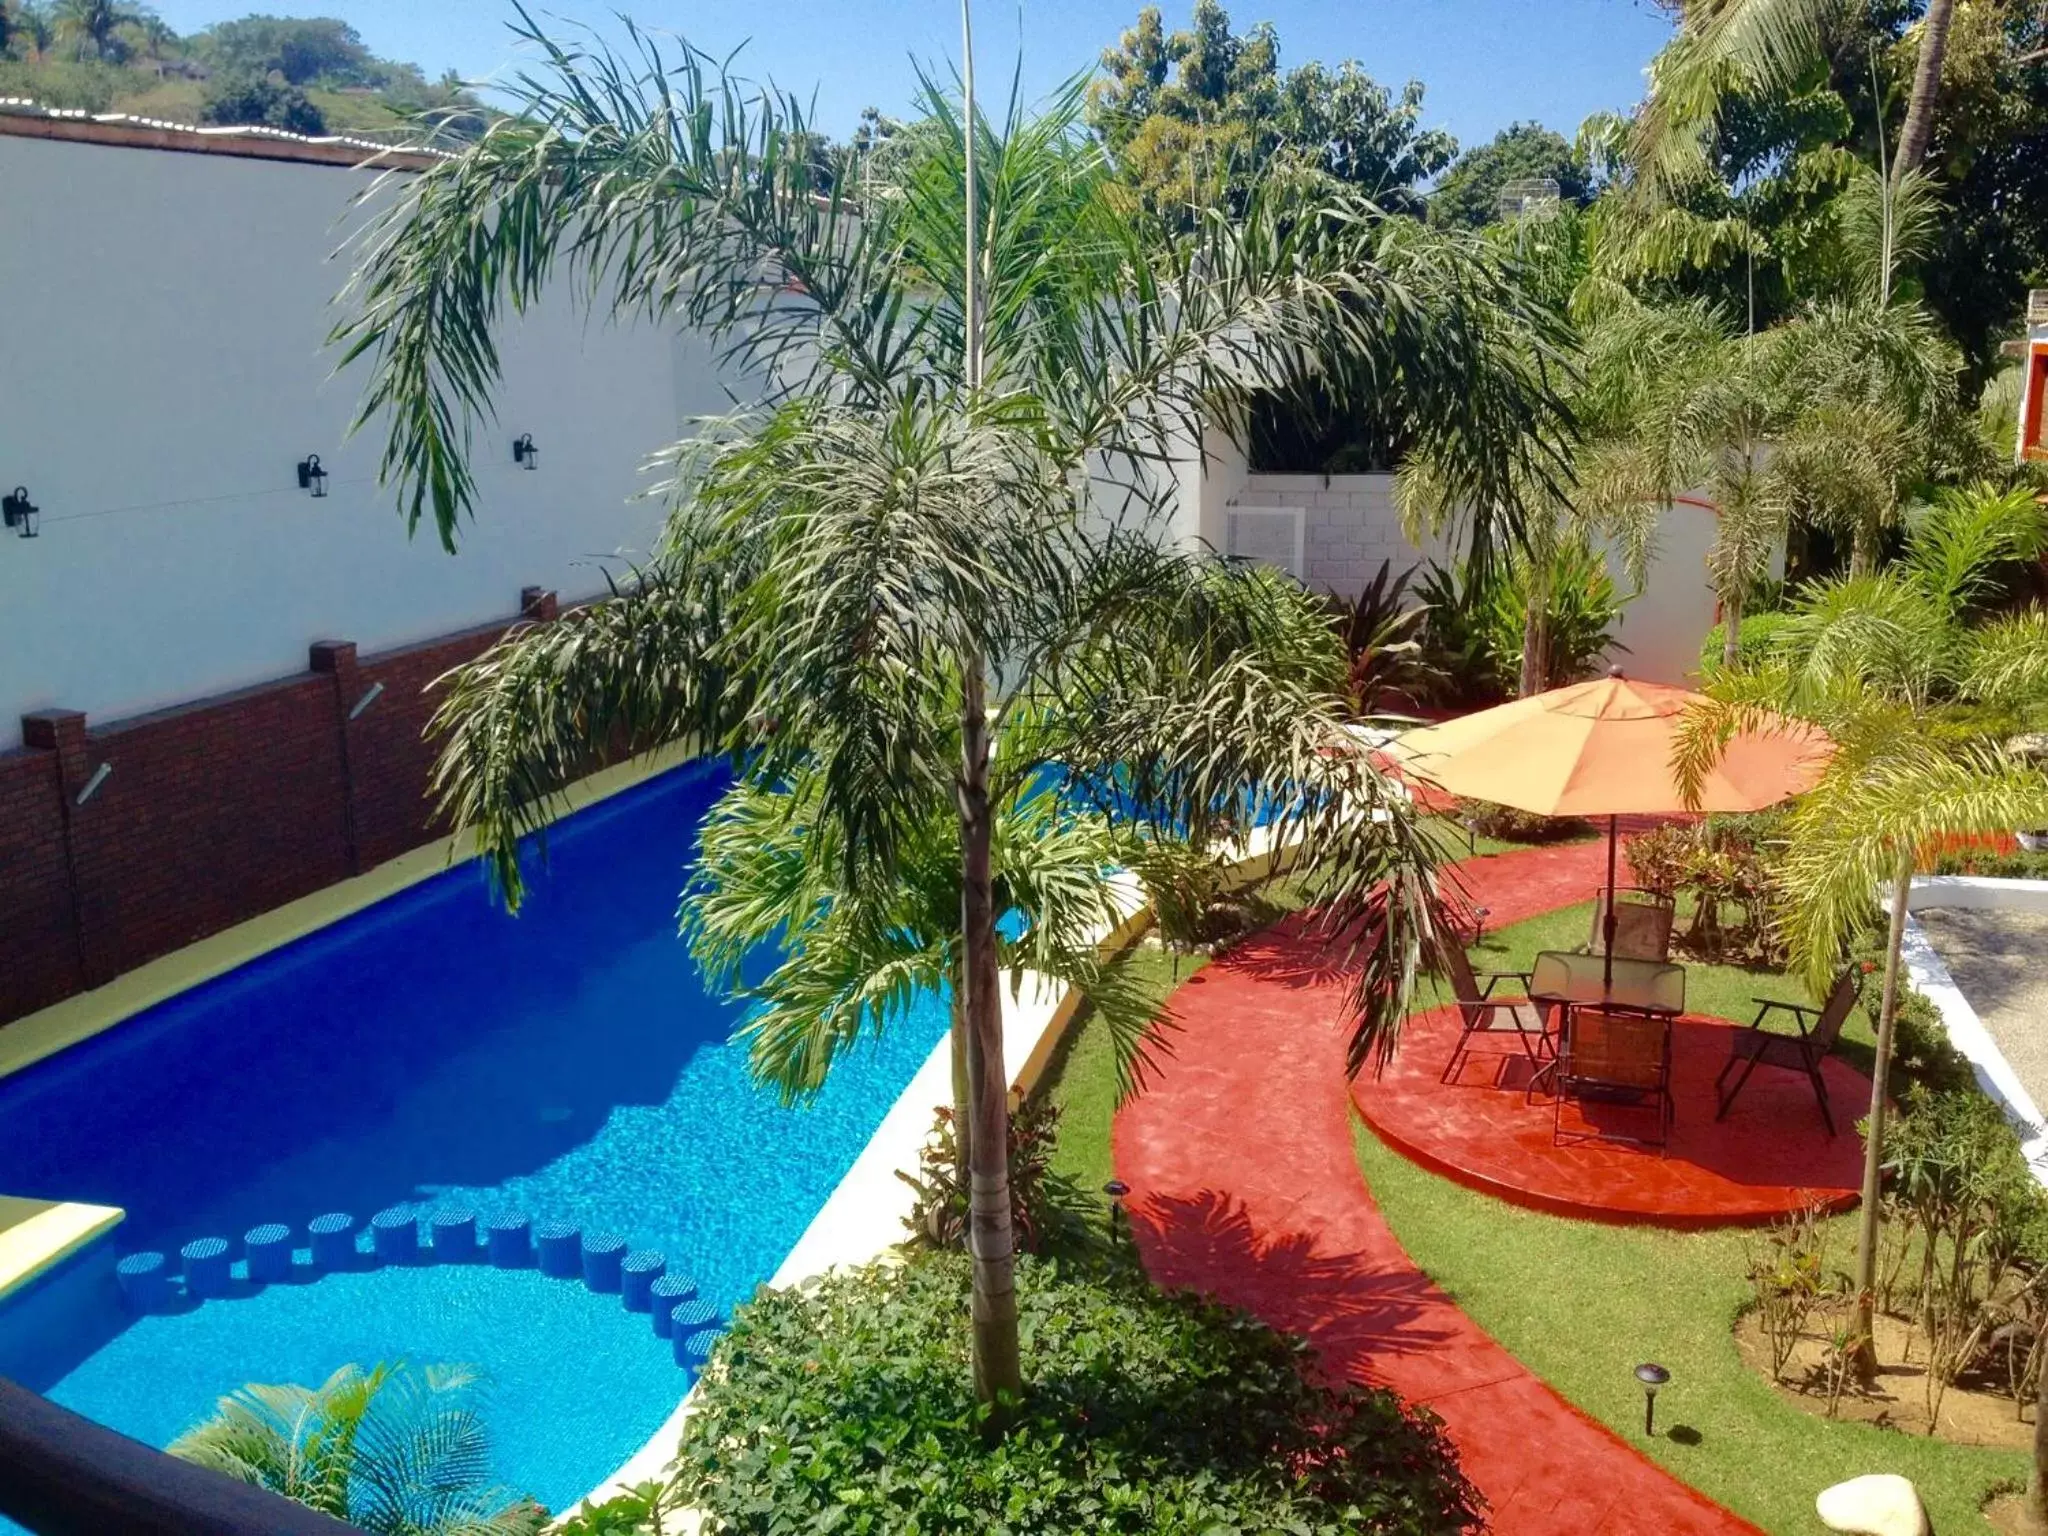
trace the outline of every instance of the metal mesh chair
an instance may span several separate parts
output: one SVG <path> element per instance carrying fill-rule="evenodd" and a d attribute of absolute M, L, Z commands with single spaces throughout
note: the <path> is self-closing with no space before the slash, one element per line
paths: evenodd
<path fill-rule="evenodd" d="M 1730 1055 L 1715 1083 L 1719 1099 L 1716 1120 L 1723 1118 L 1758 1064 L 1804 1073 L 1809 1079 L 1830 1137 L 1837 1134 L 1821 1065 L 1835 1045 L 1860 992 L 1854 966 L 1840 974 L 1820 1008 L 1754 997 L 1761 1006 L 1749 1029 L 1733 1036 Z M 1769 1032 L 1762 1026 L 1774 1010 L 1791 1014 L 1799 1030 L 1797 1037 Z M 1731 1086 L 1725 1086 L 1728 1075 L 1740 1064 L 1743 1070 Z"/>
<path fill-rule="evenodd" d="M 1554 1144 L 1573 1139 L 1619 1140 L 1664 1148 L 1674 1108 L 1671 1092 L 1672 1028 L 1667 1020 L 1600 1005 L 1574 1006 L 1557 1065 L 1553 1128 Z M 1566 1136 L 1562 1120 L 1564 1102 L 1569 1098 L 1585 1103 L 1599 1101 L 1639 1104 L 1648 1099 L 1656 1113 L 1656 1136 L 1626 1136 L 1600 1130 L 1581 1137 Z"/>
<path fill-rule="evenodd" d="M 1526 995 L 1530 975 L 1522 972 L 1486 973 L 1483 980 L 1475 974 L 1464 951 L 1455 937 L 1447 937 L 1436 946 L 1437 966 L 1450 983 L 1461 1014 L 1461 1034 L 1439 1081 L 1449 1083 L 1457 1076 L 1475 1034 L 1513 1034 L 1530 1061 L 1540 1062 L 1548 1025 L 1548 1011 L 1524 995 L 1495 995 L 1493 989 L 1501 980 L 1520 980 Z"/>
<path fill-rule="evenodd" d="M 1614 956 L 1621 958 L 1668 961 L 1676 909 L 1670 897 L 1639 888 L 1622 888 L 1616 891 Z M 1596 898 L 1591 927 L 1590 953 L 1604 955 L 1607 894 L 1603 887 Z"/>

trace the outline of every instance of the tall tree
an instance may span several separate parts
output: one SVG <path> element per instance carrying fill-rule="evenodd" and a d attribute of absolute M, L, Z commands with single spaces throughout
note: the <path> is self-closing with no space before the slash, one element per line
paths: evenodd
<path fill-rule="evenodd" d="M 58 0 L 51 13 L 56 40 L 73 48 L 81 58 L 117 60 L 124 56 L 123 28 L 139 20 L 144 8 L 119 0 Z"/>
<path fill-rule="evenodd" d="M 1364 192 L 1391 209 L 1419 211 L 1418 186 L 1448 165 L 1457 151 L 1450 134 L 1421 126 L 1422 87 L 1410 80 L 1397 98 L 1348 59 L 1334 69 L 1313 61 L 1286 72 L 1280 68 L 1278 34 L 1269 22 L 1237 35 L 1219 0 L 1197 0 L 1188 29 L 1168 34 L 1156 7 L 1148 6 L 1102 59 L 1102 71 L 1088 88 L 1088 118 L 1149 210 L 1184 220 L 1220 194 L 1239 202 L 1254 182 L 1278 168 L 1298 177 L 1327 178 Z"/>
<path fill-rule="evenodd" d="M 1510 182 L 1555 181 L 1558 200 L 1579 207 L 1589 200 L 1593 189 L 1585 157 L 1562 136 L 1534 122 L 1517 122 L 1500 131 L 1487 143 L 1465 151 L 1444 174 L 1427 198 L 1429 221 L 1478 229 L 1501 218 L 1500 197 Z"/>
<path fill-rule="evenodd" d="M 732 753 L 752 782 L 816 784 L 815 834 L 839 850 L 835 880 L 848 892 L 889 885 L 942 806 L 959 827 L 963 1027 L 968 1052 L 976 1382 L 994 1418 L 1020 1379 L 1011 1269 L 993 838 L 1003 763 L 1057 765 L 1075 794 L 1103 794 L 1126 815 L 1202 834 L 1253 788 L 1280 794 L 1286 825 L 1320 860 L 1317 888 L 1361 936 L 1359 1051 L 1392 1038 L 1429 920 L 1429 853 L 1368 763 L 1332 756 L 1343 670 L 1325 617 L 1303 649 L 1298 588 L 1252 588 L 1212 558 L 1158 546 L 1175 479 L 1161 468 L 1211 426 L 1241 431 L 1253 398 L 1344 358 L 1366 365 L 1471 494 L 1512 505 L 1530 445 L 1552 441 L 1556 324 L 1479 254 L 1333 190 L 1253 188 L 1234 218 L 1211 202 L 1185 234 L 1122 212 L 1109 165 L 1081 133 L 1078 87 L 1043 112 L 990 120 L 928 87 L 923 129 L 887 184 L 841 175 L 822 187 L 798 102 L 753 91 L 635 32 L 631 61 L 556 46 L 522 13 L 521 31 L 547 64 L 518 85 L 520 110 L 459 157 L 404 181 L 364 242 L 338 341 L 373 366 L 361 419 L 385 433 L 384 468 L 410 524 L 430 517 L 451 548 L 476 499 L 467 442 L 498 381 L 497 329 L 553 282 L 612 313 L 650 315 L 710 333 L 728 365 L 776 383 L 765 402 L 677 447 L 673 521 L 661 556 L 615 601 L 512 638 L 463 673 L 444 709 L 440 780 L 449 809 L 479 831 L 508 895 L 517 898 L 519 841 L 560 807 L 557 790 L 599 750 L 689 740 Z"/>

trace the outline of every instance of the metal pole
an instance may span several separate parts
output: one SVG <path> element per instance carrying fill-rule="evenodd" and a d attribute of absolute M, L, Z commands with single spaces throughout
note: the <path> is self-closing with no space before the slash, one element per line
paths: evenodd
<path fill-rule="evenodd" d="M 1618 815 L 1610 815 L 1605 908 L 1603 921 L 1604 957 L 1603 995 L 1611 998 L 1613 967 L 1613 952 L 1617 928 L 1615 907 L 1617 872 Z"/>

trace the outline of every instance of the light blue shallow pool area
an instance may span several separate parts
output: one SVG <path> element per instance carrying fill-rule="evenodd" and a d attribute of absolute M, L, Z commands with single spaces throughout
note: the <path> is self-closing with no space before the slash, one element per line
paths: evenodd
<path fill-rule="evenodd" d="M 471 1365 L 481 1372 L 502 1482 L 558 1510 L 582 1495 L 646 1441 L 688 1389 L 690 1370 L 622 1298 L 528 1268 L 431 1261 L 432 1217 L 452 1210 L 564 1223 L 660 1254 L 721 1317 L 773 1273 L 947 1027 L 943 998 L 928 998 L 906 1023 L 846 1057 L 817 1101 L 792 1110 L 748 1080 L 743 1049 L 727 1043 L 739 1012 L 708 996 L 675 931 L 675 907 L 701 817 L 728 781 L 722 769 L 692 764 L 576 815 L 550 835 L 547 869 L 516 919 L 492 903 L 479 867 L 463 865 L 125 1023 L 0 1084 L 0 1192 L 117 1205 L 129 1214 L 113 1238 L 0 1305 L 0 1371 L 92 1418 L 160 1447 L 245 1381 L 319 1383 L 341 1364 L 403 1359 Z M 241 1236 L 266 1222 L 291 1226 L 291 1278 L 255 1285 L 237 1265 L 228 1293 L 141 1317 L 122 1302 L 113 1271 L 118 1254 L 177 1250 L 197 1238 Z M 397 1205 L 420 1217 L 421 1259 L 380 1263 L 369 1250 L 351 1264 L 315 1269 L 306 1223 L 328 1211 L 369 1218 Z"/>

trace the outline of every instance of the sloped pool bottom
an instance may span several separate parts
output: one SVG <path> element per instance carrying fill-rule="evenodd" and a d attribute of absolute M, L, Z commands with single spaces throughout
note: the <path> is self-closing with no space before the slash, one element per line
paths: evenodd
<path fill-rule="evenodd" d="M 550 870 L 517 920 L 493 908 L 475 868 L 461 868 L 162 1007 L 0 1086 L 0 1182 L 7 1192 L 96 1201 L 127 1209 L 119 1246 L 171 1250 L 195 1236 L 237 1236 L 266 1220 L 303 1226 L 320 1211 L 461 1205 L 616 1232 L 690 1273 L 722 1314 L 771 1275 L 946 1027 L 943 1000 L 929 998 L 904 1027 L 849 1055 L 814 1105 L 790 1111 L 748 1082 L 733 1009 L 708 997 L 672 927 L 697 822 L 725 779 L 712 769 L 679 770 L 572 819 L 550 842 Z M 556 1507 L 584 1493 L 659 1427 L 689 1382 L 642 1316 L 570 1282 L 434 1266 L 341 1277 L 120 1327 L 111 1303 L 59 1339 L 33 1338 L 0 1307 L 0 1368 L 102 1422 L 160 1445 L 245 1380 L 320 1381 L 339 1364 L 400 1356 L 471 1363 L 486 1375 L 503 1481 Z"/>

